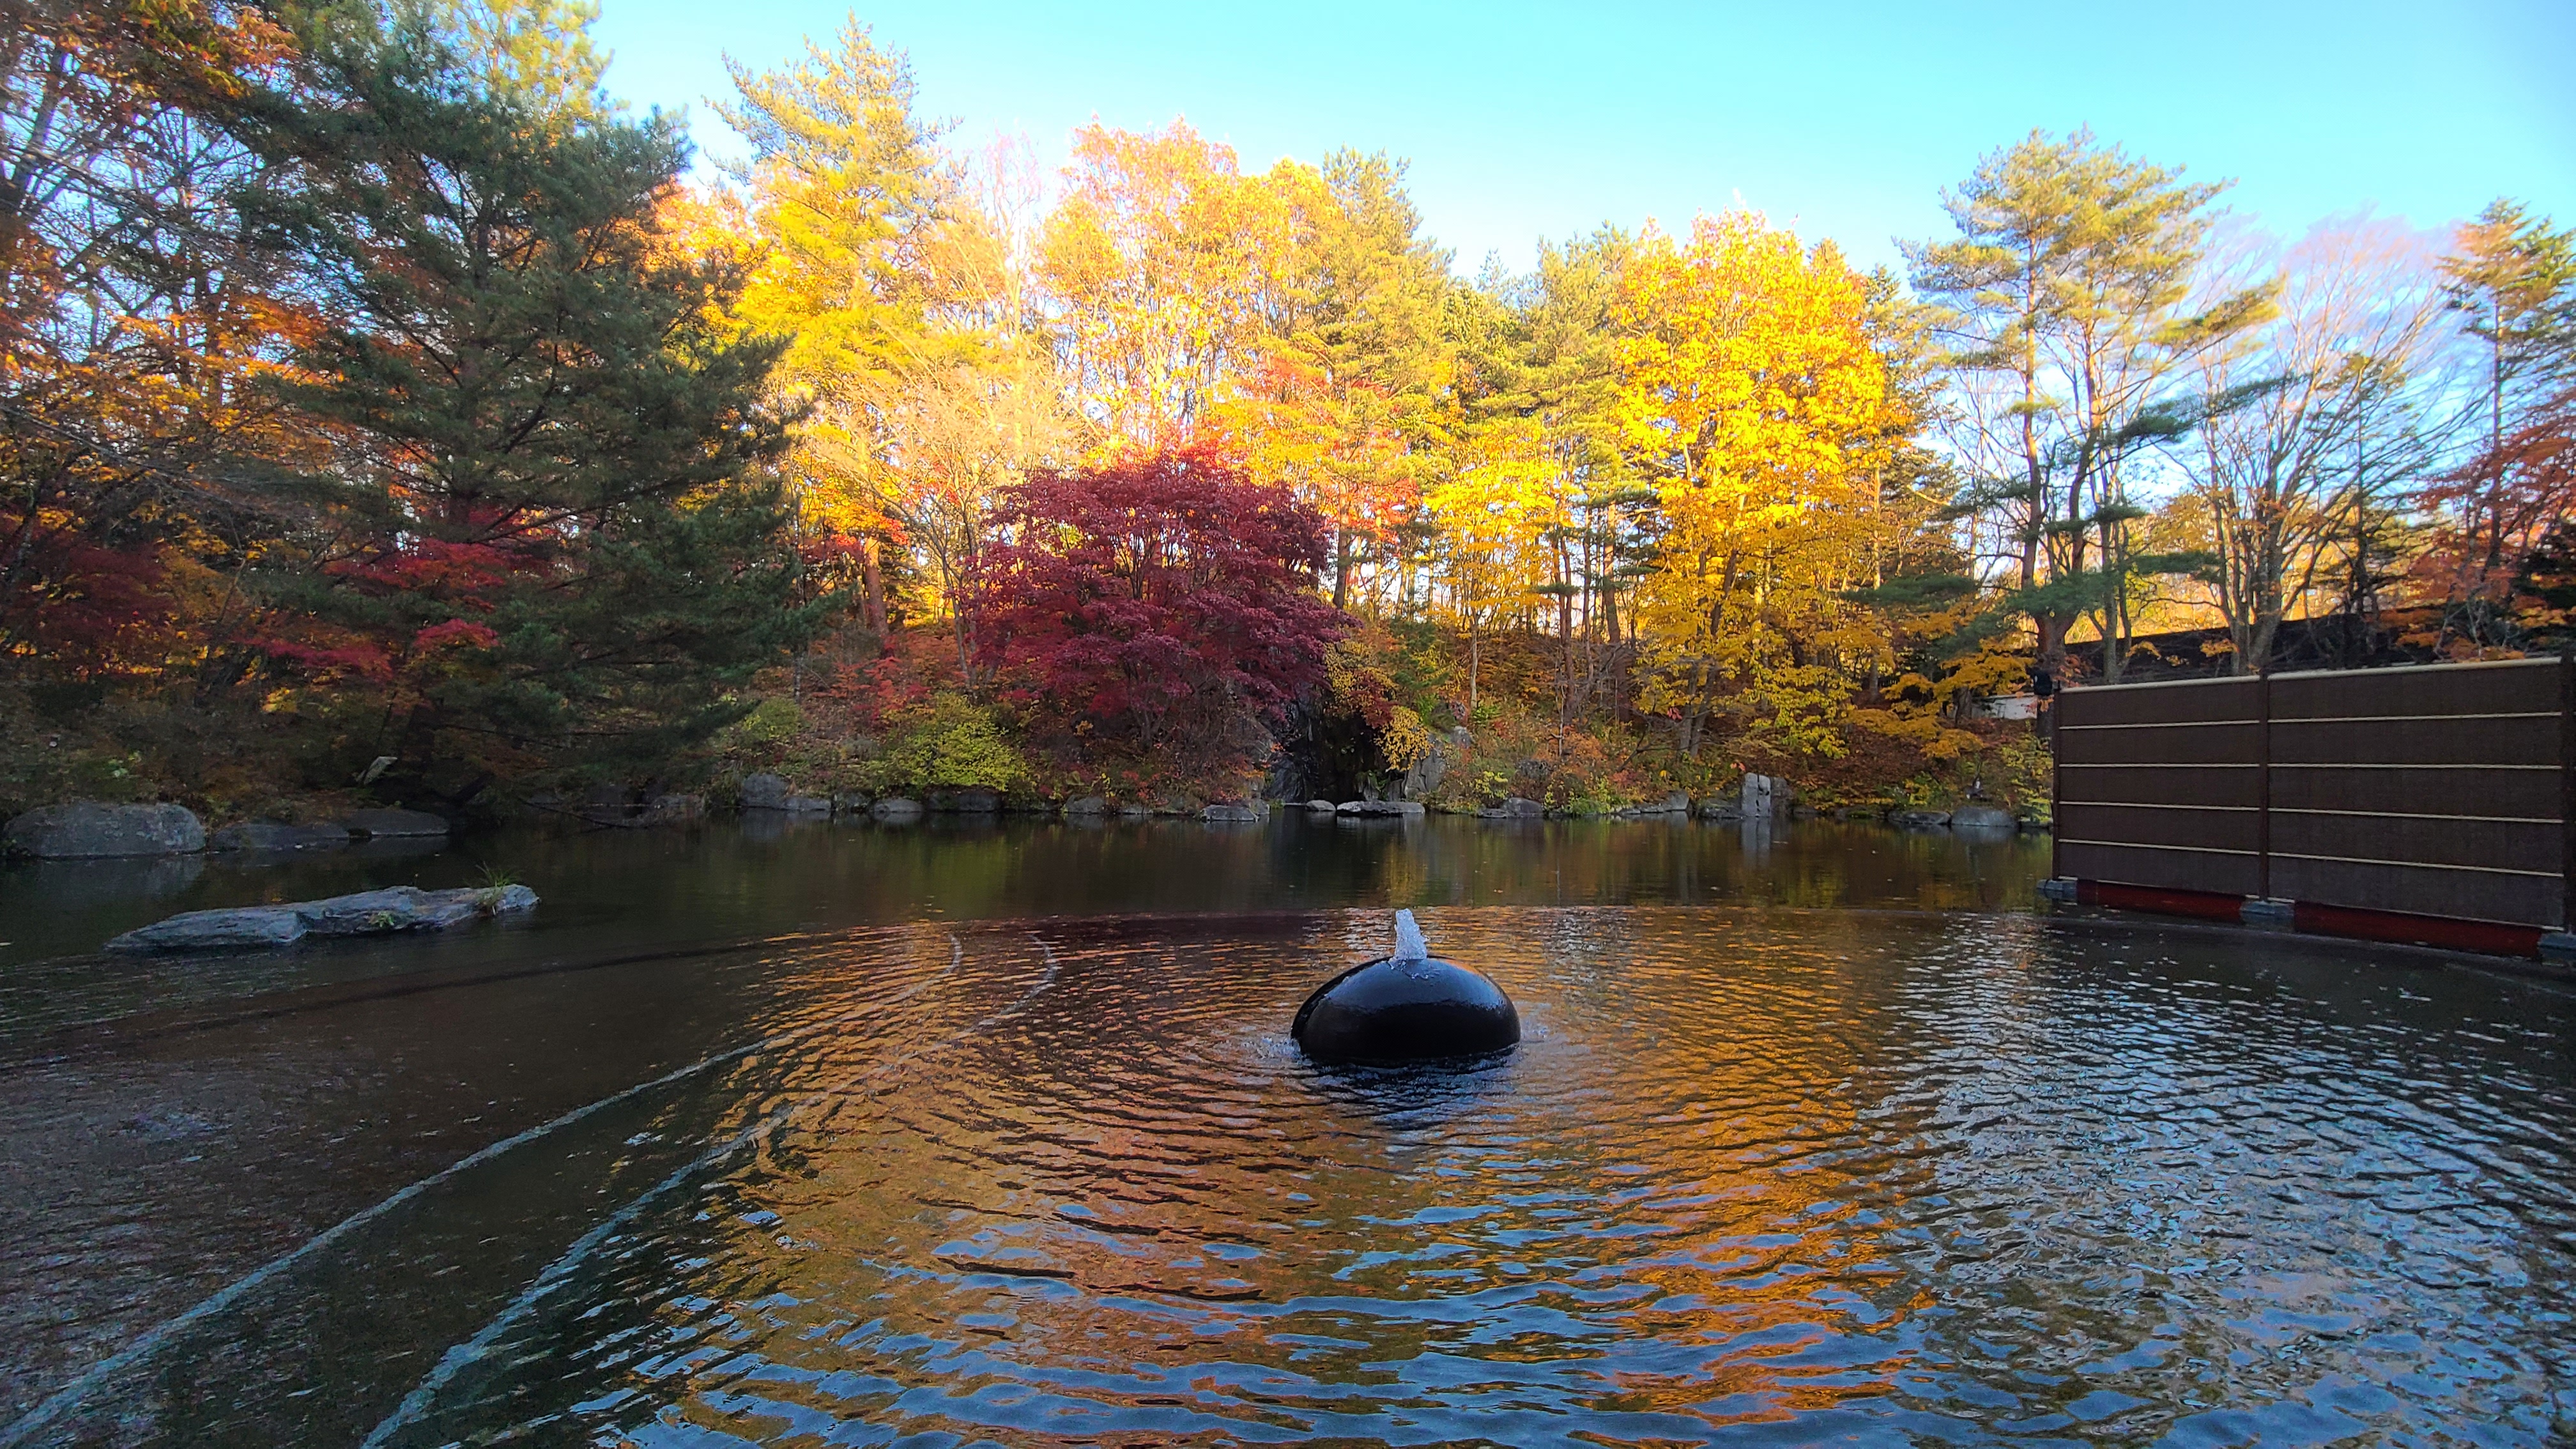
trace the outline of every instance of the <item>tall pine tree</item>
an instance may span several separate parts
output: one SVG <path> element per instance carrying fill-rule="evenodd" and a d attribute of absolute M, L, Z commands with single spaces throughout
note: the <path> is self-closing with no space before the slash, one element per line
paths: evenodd
<path fill-rule="evenodd" d="M 337 722 L 345 756 L 397 755 L 404 778 L 451 794 L 484 772 L 586 764 L 631 769 L 734 718 L 730 689 L 781 657 L 810 627 L 774 470 L 785 428 L 760 405 L 776 342 L 726 336 L 717 318 L 739 283 L 724 267 L 671 246 L 661 212 L 687 159 L 684 139 L 665 117 L 629 122 L 588 106 L 548 105 L 546 87 L 498 87 L 425 28 L 380 24 L 342 11 L 306 27 L 304 96 L 278 96 L 247 123 L 283 178 L 250 200 L 254 223 L 311 278 L 282 387 L 330 445 L 328 461 L 280 480 L 320 521 L 303 549 L 280 552 L 266 579 L 275 608 L 260 643 L 275 663 L 319 687 L 301 697 Z"/>

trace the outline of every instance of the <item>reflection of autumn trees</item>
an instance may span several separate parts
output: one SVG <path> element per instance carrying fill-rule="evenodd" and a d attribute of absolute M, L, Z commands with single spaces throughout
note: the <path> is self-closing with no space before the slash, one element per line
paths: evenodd
<path fill-rule="evenodd" d="M 1766 933 L 1712 955 L 1703 919 L 1682 915 L 1435 911 L 1426 922 L 1440 950 L 1491 968 L 1544 1029 L 1507 1062 L 1465 1074 L 1318 1074 L 1286 1051 L 1275 1028 L 1324 966 L 1375 944 L 1376 916 L 1001 924 L 960 929 L 964 960 L 919 1009 L 794 1066 L 780 1090 L 825 1096 L 755 1169 L 735 1174 L 673 1228 L 656 1317 L 693 1347 L 688 1362 L 638 1386 L 707 1427 L 754 1417 L 976 1418 L 964 1396 L 993 1385 L 1131 1414 L 1162 1404 L 1304 1428 L 1340 1413 L 1506 1401 L 1521 1409 L 1669 1416 L 1673 1424 L 1772 1420 L 1887 1391 L 1892 1327 L 1916 1307 L 1877 1240 L 1884 1161 L 1850 1147 L 1867 1134 L 1861 1058 L 1891 1050 L 1880 978 L 1849 969 L 1847 929 Z M 929 929 L 894 944 L 900 980 L 938 977 L 948 933 Z M 1754 959 L 1765 962 L 1761 992 L 1706 990 L 1705 972 Z M 817 970 L 813 1012 L 865 993 Z M 945 1383 L 942 1410 L 906 1388 Z"/>

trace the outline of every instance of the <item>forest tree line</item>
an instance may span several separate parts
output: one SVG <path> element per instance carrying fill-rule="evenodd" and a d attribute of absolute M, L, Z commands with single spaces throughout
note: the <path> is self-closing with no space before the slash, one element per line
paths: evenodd
<path fill-rule="evenodd" d="M 2118 679 L 2165 629 L 2206 625 L 2205 668 L 2259 668 L 2296 620 L 2352 657 L 2480 657 L 2562 647 L 2576 593 L 2576 238 L 2507 201 L 2441 234 L 2359 212 L 2284 238 L 2226 211 L 2226 188 L 2090 136 L 2035 133 L 1981 158 L 1942 199 L 1952 226 L 1878 271 L 1742 211 L 1545 243 L 1531 271 L 1462 267 L 1425 232 L 1398 159 L 1354 150 L 1254 171 L 1180 121 L 1150 134 L 1086 126 L 1052 175 L 1023 140 L 977 144 L 923 112 L 907 62 L 856 21 L 773 70 L 737 65 L 719 111 L 746 144 L 740 161 L 703 173 L 678 122 L 616 101 L 576 0 L 444 0 L 424 5 L 1 0 L 0 808 L 80 794 L 167 795 L 241 814 L 353 788 L 450 806 L 606 781 L 692 784 L 774 767 L 818 788 L 1230 799 L 1265 788 L 1385 789 L 1437 752 L 1453 804 L 1531 793 L 1568 809 L 1719 787 L 1752 764 L 1860 798 L 2034 779 L 2035 745 L 1974 707 L 2048 677 Z"/>

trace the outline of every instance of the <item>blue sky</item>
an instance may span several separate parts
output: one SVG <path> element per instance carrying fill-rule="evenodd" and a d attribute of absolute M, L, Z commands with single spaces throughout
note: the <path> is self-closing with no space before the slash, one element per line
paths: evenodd
<path fill-rule="evenodd" d="M 1238 149 L 1248 170 L 1346 145 L 1410 158 L 1412 190 L 1430 230 L 1470 272 L 1489 250 L 1523 269 L 1537 240 L 1749 204 L 1810 238 L 1831 236 L 1864 265 L 1895 260 L 1891 239 L 1940 232 L 1939 191 L 2028 129 L 2084 126 L 2148 159 L 2238 182 L 2231 204 L 2283 230 L 2367 205 L 2426 227 L 2448 223 L 2508 194 L 2568 223 L 2576 211 L 2576 0 L 2447 0 L 2443 3 L 2101 3 L 1658 5 L 1046 4 L 951 2 L 859 8 L 858 17 L 913 60 L 926 112 L 955 119 L 960 142 L 1024 133 L 1052 166 L 1077 124 L 1156 128 L 1179 116 Z M 765 67 L 838 30 L 846 4 L 603 0 L 599 36 L 615 53 L 609 86 L 637 106 L 687 107 L 701 147 L 722 155 L 737 144 L 703 102 L 724 89 L 722 54 Z"/>

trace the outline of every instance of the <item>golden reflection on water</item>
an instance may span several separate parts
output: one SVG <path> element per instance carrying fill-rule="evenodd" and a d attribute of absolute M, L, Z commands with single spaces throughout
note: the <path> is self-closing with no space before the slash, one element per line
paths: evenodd
<path fill-rule="evenodd" d="M 821 1443 L 865 1423 L 864 1443 L 915 1433 L 1007 1442 L 1690 1442 L 1762 1423 L 1901 1443 L 1907 1414 L 2091 1425 L 2114 1437 L 2147 1406 L 2169 1424 L 2182 1382 L 2139 1354 L 2172 1315 L 2062 1290 L 2062 1305 L 2008 1281 L 2072 1283 L 2149 1249 L 2081 1242 L 2048 1215 L 2092 1185 L 2047 1174 L 2080 1157 L 2049 1141 L 2046 1091 L 2003 1131 L 1985 1108 L 1993 1067 L 2037 1046 L 1990 1037 L 2051 987 L 2031 927 L 1665 911 L 1427 912 L 1435 949 L 1488 970 L 1521 1004 L 1527 1039 L 1510 1058 L 1449 1072 L 1321 1071 L 1295 1056 L 1283 1028 L 1306 988 L 1382 944 L 1377 915 L 930 927 L 816 967 L 789 1020 L 834 1020 L 901 980 L 911 1002 L 741 1073 L 792 1112 L 788 1128 L 576 1271 L 487 1373 L 458 1381 L 417 1442 L 565 1413 L 607 1441 Z M 2056 1375 L 2005 1369 L 2022 1350 L 2065 1356 Z M 2153 1039 L 2152 1012 L 2115 1024 Z"/>

